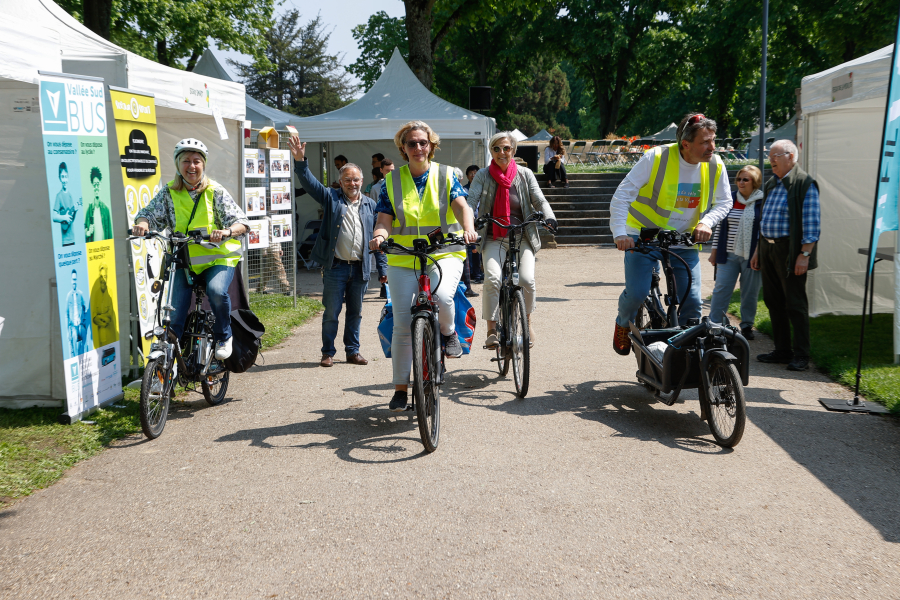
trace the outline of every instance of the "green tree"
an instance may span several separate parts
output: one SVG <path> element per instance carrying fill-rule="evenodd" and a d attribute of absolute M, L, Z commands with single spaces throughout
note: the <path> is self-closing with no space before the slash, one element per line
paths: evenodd
<path fill-rule="evenodd" d="M 353 74 L 361 80 L 365 91 L 369 90 L 376 81 L 391 58 L 394 48 L 398 48 L 404 59 L 408 59 L 409 54 L 405 18 L 392 18 L 385 11 L 380 11 L 370 16 L 366 24 L 353 27 L 352 35 L 360 51 L 360 56 L 354 63 L 347 67 L 347 71 Z"/>
<path fill-rule="evenodd" d="M 212 41 L 219 49 L 234 50 L 264 61 L 262 52 L 265 42 L 262 33 L 271 26 L 274 0 L 196 0 L 189 2 L 178 0 L 112 0 L 106 23 L 106 6 L 96 0 L 56 0 L 63 8 L 90 28 L 119 46 L 167 66 L 191 70 Z"/>
<path fill-rule="evenodd" d="M 247 93 L 270 106 L 302 116 L 309 116 L 331 111 L 347 104 L 355 89 L 342 69 L 339 56 L 327 54 L 327 46 L 330 35 L 324 31 L 321 16 L 317 16 L 303 25 L 299 25 L 300 13 L 293 9 L 279 18 L 275 25 L 265 32 L 264 62 L 261 60 L 246 64 L 228 60 L 236 68 L 246 87 Z"/>

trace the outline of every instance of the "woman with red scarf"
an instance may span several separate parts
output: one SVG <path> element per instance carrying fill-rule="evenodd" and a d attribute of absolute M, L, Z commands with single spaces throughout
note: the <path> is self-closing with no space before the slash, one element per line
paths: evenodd
<path fill-rule="evenodd" d="M 533 172 L 526 167 L 517 165 L 514 159 L 517 142 L 511 132 L 499 132 L 492 137 L 489 144 L 492 160 L 488 168 L 480 169 L 473 179 L 469 189 L 468 202 L 471 207 L 480 205 L 477 217 L 488 214 L 499 221 L 517 225 L 536 212 L 542 212 L 550 228 L 556 230 L 557 224 L 552 210 L 542 193 Z M 481 248 L 485 277 L 483 292 L 483 317 L 487 322 L 487 339 L 485 345 L 494 349 L 498 344 L 496 325 L 499 315 L 499 293 L 502 269 L 508 247 L 508 231 L 489 223 L 480 233 L 482 240 Z M 529 321 L 530 338 L 532 346 L 535 339 L 530 317 L 535 307 L 535 255 L 540 248 L 540 240 L 537 225 L 533 223 L 525 228 L 523 242 L 520 247 L 519 268 L 520 283 L 523 289 Z"/>

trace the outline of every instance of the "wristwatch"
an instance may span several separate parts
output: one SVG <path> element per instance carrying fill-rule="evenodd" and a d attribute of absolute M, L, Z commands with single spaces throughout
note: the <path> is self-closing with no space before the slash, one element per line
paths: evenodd
<path fill-rule="evenodd" d="M 811 253 L 807 251 L 802 251 L 801 255 L 802 254 L 805 257 L 809 257 Z"/>

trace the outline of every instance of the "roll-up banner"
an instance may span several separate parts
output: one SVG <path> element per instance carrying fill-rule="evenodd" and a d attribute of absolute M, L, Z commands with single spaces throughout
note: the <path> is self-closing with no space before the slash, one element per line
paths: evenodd
<path fill-rule="evenodd" d="M 133 226 L 136 215 L 159 192 L 160 169 L 154 96 L 117 88 L 109 87 L 115 122 L 129 228 Z M 148 356 L 150 341 L 144 336 L 153 329 L 156 309 L 162 290 L 152 294 L 151 288 L 154 278 L 159 278 L 163 252 L 162 244 L 156 240 L 133 240 L 129 245 L 133 269 L 142 345 L 144 357 Z"/>
<path fill-rule="evenodd" d="M 117 304 L 115 256 L 109 186 L 108 129 L 104 85 L 101 79 L 40 73 L 40 105 L 53 244 L 67 396 L 67 415 L 73 420 L 86 411 L 122 395 Z"/>

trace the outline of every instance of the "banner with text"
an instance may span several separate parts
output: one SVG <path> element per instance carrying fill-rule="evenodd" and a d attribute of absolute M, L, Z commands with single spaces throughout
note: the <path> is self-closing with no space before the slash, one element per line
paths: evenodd
<path fill-rule="evenodd" d="M 133 226 L 136 215 L 158 193 L 160 185 L 159 151 L 154 97 L 146 95 L 110 89 L 110 95 L 113 107 L 124 188 L 129 228 Z M 150 341 L 143 336 L 153 329 L 156 309 L 162 290 L 154 294 L 151 289 L 153 278 L 159 276 L 163 254 L 162 244 L 156 240 L 133 240 L 130 244 L 139 317 L 143 356 L 148 356 Z"/>
<path fill-rule="evenodd" d="M 108 175 L 109 161 L 107 143 L 108 128 L 103 81 L 47 76 L 40 80 L 40 105 L 53 242 L 66 381 L 68 416 L 73 417 L 122 394 L 118 328 L 115 256 Z"/>

